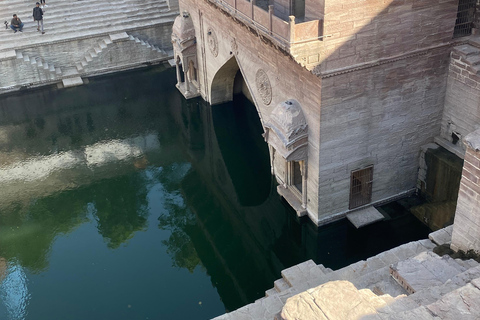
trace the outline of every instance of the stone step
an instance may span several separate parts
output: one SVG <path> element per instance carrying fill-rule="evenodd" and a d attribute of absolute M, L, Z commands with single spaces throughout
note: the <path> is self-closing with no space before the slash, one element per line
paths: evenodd
<path fill-rule="evenodd" d="M 279 292 L 274 288 L 272 288 L 265 291 L 265 296 L 268 297 L 276 294 Z"/>
<path fill-rule="evenodd" d="M 429 239 L 438 245 L 450 244 L 452 235 L 453 225 L 448 227 L 447 227 L 436 231 L 429 234 Z"/>
<path fill-rule="evenodd" d="M 321 264 L 318 265 L 318 266 L 323 273 L 326 274 L 332 272 L 333 270 L 329 268 L 325 267 Z"/>
<path fill-rule="evenodd" d="M 480 265 L 478 262 L 472 259 L 464 260 L 459 259 L 455 259 L 455 260 L 458 264 L 463 266 L 463 267 L 467 269 L 476 267 Z"/>
<path fill-rule="evenodd" d="M 168 4 L 164 1 L 154 3 L 145 1 L 138 3 L 133 6 L 125 2 L 117 1 L 114 6 L 109 5 L 109 3 L 104 1 L 91 2 L 87 5 L 86 1 L 83 0 L 84 5 L 80 6 L 75 6 L 59 5 L 58 3 L 55 5 L 51 5 L 44 9 L 44 19 L 46 20 L 50 17 L 54 17 L 61 14 L 65 21 L 71 21 L 77 18 L 87 15 L 93 18 L 97 17 L 124 16 L 136 12 L 142 13 L 152 11 L 168 10 Z M 19 6 L 11 8 L 19 15 L 20 19 L 25 16 L 31 16 L 31 11 L 33 6 L 29 5 L 27 7 Z M 9 9 L 2 6 L 3 9 Z"/>
<path fill-rule="evenodd" d="M 431 314 L 439 319 L 479 319 L 480 311 L 480 279 L 475 279 L 470 283 L 465 285 L 445 295 L 440 299 L 433 303 L 426 306 L 430 314 Z"/>
<path fill-rule="evenodd" d="M 275 281 L 274 282 L 274 287 L 277 292 L 281 292 L 286 290 L 290 288 L 291 286 L 282 278 Z"/>
<path fill-rule="evenodd" d="M 473 65 L 477 65 L 480 64 L 480 55 L 473 55 L 471 56 L 467 56 L 465 60 L 467 63 L 473 66 Z"/>
<path fill-rule="evenodd" d="M 454 47 L 453 51 L 458 54 L 462 57 L 465 58 L 468 56 L 472 55 L 476 55 L 480 54 L 480 48 L 478 48 L 469 44 L 465 44 L 463 45 Z"/>
<path fill-rule="evenodd" d="M 98 34 L 110 32 L 115 32 L 115 30 L 124 30 L 124 25 L 128 23 L 131 29 L 143 26 L 142 21 L 149 24 L 153 22 L 162 23 L 172 23 L 177 13 L 169 13 L 167 14 L 163 14 L 157 17 L 147 16 L 143 20 L 126 21 L 122 19 L 106 24 L 100 23 L 89 23 L 88 26 L 66 26 L 63 28 L 55 29 L 55 32 L 39 37 L 37 31 L 29 32 L 25 30 L 24 35 L 20 38 L 13 34 L 6 33 L 3 37 L 5 40 L 0 45 L 0 50 L 4 50 L 10 47 L 15 43 L 17 47 L 28 46 L 52 41 L 61 40 L 67 38 L 74 38 L 79 37 L 94 36 Z M 27 24 L 25 28 L 29 27 Z"/>
<path fill-rule="evenodd" d="M 283 278 L 291 287 L 299 285 L 309 281 L 313 279 L 317 279 L 322 277 L 326 274 L 318 267 L 313 260 L 308 260 L 304 262 L 283 270 L 281 274 Z"/>
<path fill-rule="evenodd" d="M 390 273 L 394 278 L 408 293 L 412 294 L 420 290 L 441 285 L 458 274 L 467 270 L 460 265 L 453 259 L 447 255 L 441 257 L 430 251 L 421 253 L 414 257 L 399 262 L 390 266 Z"/>

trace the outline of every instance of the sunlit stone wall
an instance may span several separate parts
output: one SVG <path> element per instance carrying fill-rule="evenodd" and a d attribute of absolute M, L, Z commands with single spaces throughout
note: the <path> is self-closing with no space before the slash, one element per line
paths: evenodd
<path fill-rule="evenodd" d="M 476 254 L 480 254 L 480 161 L 480 130 L 476 130 L 465 137 L 465 142 L 466 150 L 463 170 L 454 223 L 451 248 L 456 251 L 460 250 L 466 252 L 473 250 Z"/>

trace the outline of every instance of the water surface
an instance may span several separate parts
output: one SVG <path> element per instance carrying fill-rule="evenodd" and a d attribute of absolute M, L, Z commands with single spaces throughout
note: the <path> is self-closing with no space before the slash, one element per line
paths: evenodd
<path fill-rule="evenodd" d="M 90 79 L 88 85 L 61 90 L 49 87 L 0 97 L 0 319 L 207 319 L 235 309 L 262 297 L 280 275 L 282 269 L 309 259 L 336 269 L 403 243 L 426 237 L 428 230 L 409 214 L 401 214 L 382 222 L 357 230 L 344 220 L 318 229 L 305 219 L 297 219 L 294 212 L 275 192 L 276 185 L 270 173 L 267 147 L 261 135 L 262 129 L 254 106 L 238 95 L 233 103 L 211 107 L 199 100 L 185 101 L 175 88 L 175 71 L 157 67 Z"/>

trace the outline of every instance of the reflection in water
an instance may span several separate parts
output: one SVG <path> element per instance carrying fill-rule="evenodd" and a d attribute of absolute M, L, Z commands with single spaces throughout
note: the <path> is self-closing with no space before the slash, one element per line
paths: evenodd
<path fill-rule="evenodd" d="M 6 276 L 3 281 L 0 282 L 0 297 L 8 313 L 9 319 L 16 320 L 25 319 L 28 313 L 27 308 L 31 297 L 28 291 L 27 284 L 28 280 L 22 267 L 16 263 L 10 263 L 6 272 Z"/>
<path fill-rule="evenodd" d="M 41 90 L 3 97 L 0 101 L 0 256 L 0 276 L 5 278 L 1 288 L 15 280 L 25 302 L 11 298 L 21 296 L 3 290 L 0 306 L 0 318 L 15 319 L 28 313 L 38 319 L 146 319 L 208 319 L 260 298 L 280 275 L 281 270 L 309 258 L 328 267 L 338 268 L 399 244 L 425 236 L 426 231 L 405 219 L 357 230 L 344 221 L 319 229 L 296 218 L 295 213 L 281 201 L 275 191 L 275 182 L 270 173 L 267 147 L 261 136 L 262 130 L 254 105 L 237 97 L 234 103 L 211 107 L 199 100 L 185 101 L 175 89 L 175 71 L 154 68 L 146 70 L 93 79 L 88 85 L 64 90 Z"/>

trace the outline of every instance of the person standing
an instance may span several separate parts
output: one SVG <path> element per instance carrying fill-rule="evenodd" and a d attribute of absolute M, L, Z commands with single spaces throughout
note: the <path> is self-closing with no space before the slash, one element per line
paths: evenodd
<path fill-rule="evenodd" d="M 21 21 L 20 18 L 18 18 L 16 14 L 13 14 L 13 19 L 11 20 L 11 24 L 10 26 L 13 31 L 14 29 L 14 33 L 16 33 L 18 31 L 23 32 L 22 30 L 24 25 Z"/>
<path fill-rule="evenodd" d="M 46 1 L 44 0 L 40 0 L 40 3 L 42 8 L 47 7 L 49 6 L 47 4 L 46 6 Z"/>
<path fill-rule="evenodd" d="M 43 12 L 41 8 L 40 7 L 40 3 L 38 2 L 36 2 L 36 6 L 33 10 L 33 17 L 34 21 L 37 21 L 37 31 L 41 31 L 42 35 L 43 34 L 45 33 L 43 27 Z M 41 30 L 40 28 L 41 25 Z"/>

